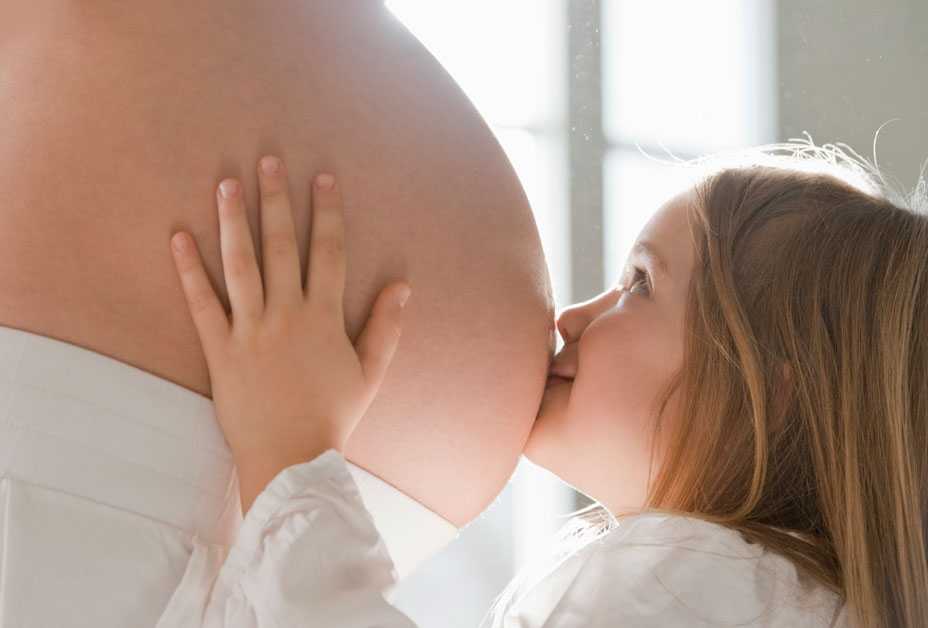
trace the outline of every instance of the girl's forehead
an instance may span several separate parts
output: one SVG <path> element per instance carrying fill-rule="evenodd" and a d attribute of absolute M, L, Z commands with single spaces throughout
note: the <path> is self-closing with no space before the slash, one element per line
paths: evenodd
<path fill-rule="evenodd" d="M 638 240 L 652 243 L 660 252 L 668 266 L 672 268 L 686 268 L 692 257 L 692 243 L 689 231 L 689 214 L 692 210 L 696 199 L 695 192 L 689 187 L 669 199 L 657 209 L 640 233 Z"/>

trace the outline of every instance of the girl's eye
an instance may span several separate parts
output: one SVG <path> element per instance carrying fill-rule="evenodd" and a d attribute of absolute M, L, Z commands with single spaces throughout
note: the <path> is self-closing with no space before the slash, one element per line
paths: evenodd
<path fill-rule="evenodd" d="M 633 267 L 634 274 L 633 275 L 633 280 L 631 284 L 628 288 L 629 292 L 633 291 L 639 284 L 641 284 L 650 291 L 647 274 L 638 267 Z"/>

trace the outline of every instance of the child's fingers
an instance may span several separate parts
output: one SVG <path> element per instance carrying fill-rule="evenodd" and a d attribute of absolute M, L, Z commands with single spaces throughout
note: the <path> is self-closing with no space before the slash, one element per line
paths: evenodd
<path fill-rule="evenodd" d="M 206 356 L 212 354 L 213 348 L 225 340 L 229 331 L 229 322 L 224 308 L 215 293 L 202 264 L 198 250 L 191 235 L 182 232 L 174 235 L 171 240 L 173 256 L 188 306 L 201 340 Z"/>
<path fill-rule="evenodd" d="M 380 387 L 397 348 L 402 330 L 402 313 L 407 299 L 410 293 L 408 284 L 402 282 L 382 291 L 376 300 L 370 316 L 356 343 L 356 351 L 368 386 L 369 402 L 372 402 Z"/>
<path fill-rule="evenodd" d="M 226 179 L 220 185 L 217 192 L 220 228 L 220 240 L 223 270 L 232 310 L 233 324 L 240 322 L 254 322 L 260 319 L 264 308 L 264 297 L 261 276 L 257 266 L 254 245 L 245 209 L 241 186 L 235 179 Z"/>
<path fill-rule="evenodd" d="M 317 176 L 313 186 L 312 227 L 307 278 L 308 288 L 308 299 L 325 310 L 333 313 L 339 322 L 343 324 L 343 298 L 346 268 L 342 198 L 334 177 L 328 173 Z"/>
<path fill-rule="evenodd" d="M 268 308 L 291 304 L 301 303 L 303 298 L 300 262 L 290 199 L 286 170 L 281 160 L 274 156 L 266 156 L 259 161 L 258 173 L 260 186 L 263 262 L 263 271 L 265 287 L 265 301 Z"/>

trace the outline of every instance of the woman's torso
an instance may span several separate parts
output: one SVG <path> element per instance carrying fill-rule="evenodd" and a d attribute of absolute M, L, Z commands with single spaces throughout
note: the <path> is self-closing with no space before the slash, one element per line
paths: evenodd
<path fill-rule="evenodd" d="M 259 222 L 254 167 L 261 154 L 279 154 L 288 164 L 301 260 L 307 260 L 309 178 L 323 168 L 337 172 L 344 191 L 349 264 L 345 304 L 349 333 L 356 338 L 375 294 L 390 280 L 407 277 L 415 292 L 405 319 L 403 341 L 380 395 L 348 448 L 348 456 L 459 525 L 481 511 L 509 477 L 540 400 L 553 336 L 553 304 L 535 224 L 518 180 L 485 123 L 439 65 L 379 2 L 312 3 L 202 0 L 189 3 L 48 2 L 14 4 L 0 25 L 0 186 L 5 196 L 0 218 L 0 322 L 93 349 L 209 397 L 209 374 L 168 250 L 170 234 L 182 228 L 194 234 L 216 290 L 227 304 L 218 248 L 214 190 L 221 177 L 238 176 L 244 182 L 252 227 L 257 239 Z M 462 487 L 462 474 L 480 468 Z"/>

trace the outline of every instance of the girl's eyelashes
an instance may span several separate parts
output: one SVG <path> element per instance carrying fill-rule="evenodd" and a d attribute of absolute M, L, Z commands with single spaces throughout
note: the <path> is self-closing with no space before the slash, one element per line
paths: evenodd
<path fill-rule="evenodd" d="M 648 295 L 652 292 L 650 278 L 649 274 L 641 268 L 628 263 L 622 278 L 617 283 L 615 287 L 621 294 L 628 293 L 632 293 L 640 285 L 644 286 L 648 291 Z M 626 278 L 631 270 L 631 284 Z"/>
<path fill-rule="evenodd" d="M 630 293 L 634 288 L 641 284 L 650 291 L 650 282 L 647 273 L 641 269 L 633 266 L 632 268 L 633 272 L 632 282 L 627 289 Z"/>

